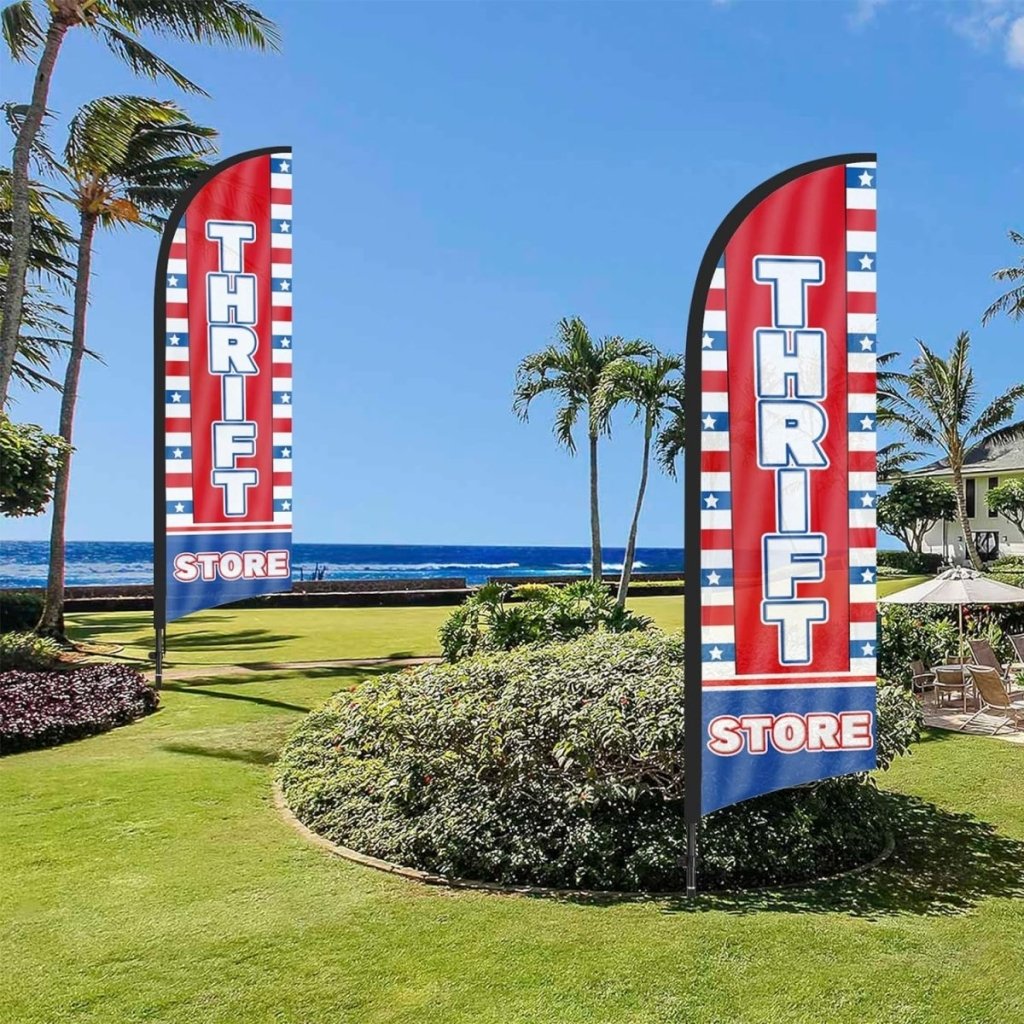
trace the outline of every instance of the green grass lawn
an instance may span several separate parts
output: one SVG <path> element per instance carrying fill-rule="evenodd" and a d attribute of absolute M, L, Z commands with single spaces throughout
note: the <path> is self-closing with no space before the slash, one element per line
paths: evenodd
<path fill-rule="evenodd" d="M 170 1024 L 491 1024 L 518 1022 L 616 1022 L 938 1024 L 1013 1024 L 1024 1019 L 1018 950 L 1024 926 L 1021 873 L 1024 856 L 1024 749 L 992 740 L 933 733 L 884 778 L 885 785 L 935 801 L 941 809 L 919 811 L 921 840 L 901 845 L 899 859 L 867 875 L 805 891 L 665 902 L 591 904 L 434 890 L 341 861 L 307 843 L 279 818 L 271 803 L 272 762 L 290 728 L 337 687 L 356 684 L 366 671 L 317 670 L 195 679 L 166 691 L 162 710 L 142 722 L 78 743 L 0 760 L 0 877 L 4 922 L 0 938 L 0 1019 L 11 1024 L 166 1022 Z"/>
<path fill-rule="evenodd" d="M 1024 1020 L 1018 947 L 1024 928 L 1024 748 L 986 739 L 933 732 L 881 782 L 913 799 L 915 823 L 888 864 L 867 874 L 805 890 L 647 902 L 574 902 L 435 890 L 344 862 L 311 845 L 281 820 L 271 801 L 272 764 L 286 736 L 307 711 L 340 687 L 357 685 L 368 670 L 328 668 L 228 676 L 211 672 L 168 687 L 157 715 L 100 737 L 0 760 L 1 1022 L 19 1024 L 166 1022 L 196 1024 L 576 1024 L 797 1024 L 1013 1024 Z M 208 612 L 176 627 L 182 661 L 229 657 L 216 646 L 223 640 L 238 661 L 365 657 L 399 652 L 430 653 L 443 609 L 341 609 L 333 611 Z M 77 627 L 92 637 L 146 644 L 144 616 L 76 616 Z M 679 598 L 644 598 L 637 606 L 669 627 L 682 622 Z"/>
<path fill-rule="evenodd" d="M 171 624 L 168 631 L 167 665 L 252 664 L 438 654 L 437 629 L 452 610 L 447 607 L 404 607 L 396 608 L 278 608 L 204 611 Z M 123 657 L 145 661 L 154 647 L 151 613 L 81 613 L 67 617 L 71 636 L 123 645 Z M 651 618 L 666 631 L 683 628 L 683 598 L 676 596 L 641 597 L 629 600 L 630 607 Z M 879 592 L 883 594 L 920 582 L 923 576 L 901 580 L 882 580 Z"/>

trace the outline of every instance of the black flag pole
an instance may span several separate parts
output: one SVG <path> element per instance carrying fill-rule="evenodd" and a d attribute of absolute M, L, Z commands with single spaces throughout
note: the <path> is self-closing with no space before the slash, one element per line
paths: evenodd
<path fill-rule="evenodd" d="M 701 820 L 703 742 L 701 629 L 702 619 L 701 584 L 701 421 L 703 413 L 701 399 L 702 338 L 704 333 L 704 312 L 715 272 L 730 239 L 750 213 L 766 198 L 787 183 L 806 174 L 832 166 L 874 160 L 873 153 L 849 153 L 817 159 L 787 169 L 759 184 L 734 206 L 716 230 L 703 256 L 695 282 L 688 319 L 686 342 L 686 453 L 684 457 L 684 510 L 685 514 L 684 619 L 684 692 L 685 716 L 684 759 L 685 763 L 684 814 L 687 833 L 686 889 L 688 896 L 696 896 L 699 831 Z"/>
<path fill-rule="evenodd" d="M 192 196 L 191 190 L 179 202 L 165 223 L 156 266 L 154 285 L 154 387 L 153 402 L 154 412 L 153 435 L 153 558 L 154 578 L 153 601 L 155 641 L 155 689 L 161 689 L 163 682 L 163 666 L 166 631 L 166 462 L 165 443 L 166 319 L 167 261 L 180 218 Z"/>
<path fill-rule="evenodd" d="M 686 358 L 685 428 L 688 445 L 684 455 L 684 504 L 685 520 L 684 543 L 684 638 L 684 699 L 685 711 L 684 762 L 685 766 L 684 811 L 687 838 L 686 889 L 688 897 L 695 897 L 697 889 L 697 865 L 701 801 L 702 717 L 701 610 L 701 522 L 700 485 L 701 462 L 699 445 L 702 412 L 701 395 L 701 341 L 707 296 L 726 236 L 720 241 L 724 224 L 716 234 L 704 255 L 697 276 L 690 308 L 685 354 Z"/>

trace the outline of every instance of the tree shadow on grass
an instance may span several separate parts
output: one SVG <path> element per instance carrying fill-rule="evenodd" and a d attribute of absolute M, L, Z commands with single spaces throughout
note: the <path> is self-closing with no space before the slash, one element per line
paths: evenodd
<path fill-rule="evenodd" d="M 219 687 L 231 687 L 276 684 L 295 686 L 301 680 L 315 681 L 327 678 L 337 678 L 339 689 L 349 689 L 367 678 L 385 673 L 390 670 L 384 666 L 321 666 L 293 669 L 278 668 L 259 670 L 252 665 L 241 665 L 237 667 L 252 670 L 251 674 L 241 673 L 227 675 L 218 673 L 223 666 L 195 666 L 204 670 L 201 674 L 179 679 L 170 684 L 165 684 L 166 689 L 174 688 L 182 692 L 189 692 L 206 685 L 215 685 Z"/>
<path fill-rule="evenodd" d="M 167 637 L 167 652 L 170 657 L 177 651 L 192 651 L 219 648 L 227 649 L 258 646 L 268 646 L 295 640 L 300 638 L 298 634 L 275 633 L 268 630 L 252 629 L 225 631 L 221 630 L 196 631 Z"/>
<path fill-rule="evenodd" d="M 1024 843 L 999 834 L 993 826 L 968 815 L 950 812 L 915 797 L 894 793 L 885 793 L 896 848 L 886 861 L 862 873 L 802 887 L 703 893 L 692 899 L 679 896 L 659 900 L 667 913 L 690 913 L 713 910 L 738 915 L 773 913 L 827 913 L 869 919 L 906 915 L 945 917 L 967 914 L 986 898 L 1024 899 Z M 612 897 L 595 896 L 582 902 L 615 903 Z"/>
<path fill-rule="evenodd" d="M 161 745 L 160 749 L 169 752 L 263 766 L 273 765 L 277 760 L 278 754 L 277 750 L 246 747 L 248 748 L 227 748 L 205 747 L 195 744 L 172 743 Z"/>
<path fill-rule="evenodd" d="M 175 683 L 164 683 L 163 690 L 172 691 L 227 700 L 239 701 L 269 707 L 306 713 L 312 709 L 308 706 L 253 695 L 223 692 L 198 686 Z M 217 685 L 230 685 L 221 680 L 217 680 Z M 255 680 L 241 680 L 250 683 Z"/>

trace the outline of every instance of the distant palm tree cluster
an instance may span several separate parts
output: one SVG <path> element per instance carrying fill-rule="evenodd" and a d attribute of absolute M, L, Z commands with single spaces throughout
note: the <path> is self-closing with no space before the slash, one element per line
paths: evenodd
<path fill-rule="evenodd" d="M 685 449 L 684 363 L 680 356 L 662 354 L 649 342 L 613 336 L 594 341 L 582 319 L 574 315 L 559 322 L 556 341 L 519 362 L 514 391 L 514 412 L 525 421 L 534 398 L 551 393 L 557 400 L 553 428 L 557 444 L 576 454 L 575 430 L 582 419 L 585 423 L 589 460 L 589 501 L 592 579 L 602 580 L 602 544 L 600 520 L 598 452 L 600 438 L 610 435 L 611 412 L 621 404 L 631 407 L 644 429 L 640 479 L 617 594 L 617 604 L 624 604 L 635 558 L 637 531 L 647 486 L 652 446 L 663 469 L 675 479 L 677 461 Z M 968 454 L 977 446 L 1024 440 L 1024 420 L 1016 417 L 1017 404 L 1024 402 L 1024 381 L 1012 383 L 978 412 L 980 389 L 970 362 L 970 336 L 960 333 L 948 358 L 941 357 L 922 341 L 907 373 L 892 368 L 900 353 L 891 352 L 878 356 L 878 425 L 898 430 L 908 439 L 891 442 L 878 451 L 878 478 L 893 482 L 925 455 L 915 444 L 946 458 L 953 481 L 956 513 L 970 562 L 980 570 L 981 562 L 969 520 L 963 472 Z M 984 310 L 983 325 L 1002 312 L 1014 320 L 1024 319 L 1024 256 L 1018 266 L 997 270 L 992 278 L 1014 285 Z M 1024 235 L 1010 230 L 1010 240 L 1024 247 Z M 1015 507 L 1002 513 L 1012 520 L 1021 511 Z M 1013 365 L 1019 375 L 1023 363 L 1018 359 Z"/>
<path fill-rule="evenodd" d="M 86 312 L 89 302 L 93 245 L 96 229 L 138 226 L 161 230 L 166 215 L 216 151 L 216 129 L 194 123 L 183 108 L 171 100 L 134 96 L 104 96 L 86 103 L 71 119 L 60 155 L 52 149 L 43 127 L 54 119 L 46 107 L 56 64 L 68 33 L 88 33 L 137 74 L 170 83 L 184 92 L 206 95 L 203 89 L 140 42 L 142 32 L 193 43 L 218 43 L 269 50 L 278 46 L 277 27 L 256 9 L 238 0 L 73 0 L 18 0 L 2 8 L 3 35 L 12 59 L 34 63 L 36 71 L 30 102 L 5 104 L 5 115 L 15 138 L 12 168 L 0 170 L 0 410 L 6 409 L 12 380 L 32 388 L 51 387 L 61 393 L 57 437 L 50 437 L 57 467 L 52 483 L 53 506 L 47 596 L 37 631 L 63 638 L 63 600 L 65 569 L 65 532 L 74 421 L 81 364 L 86 353 Z M 50 361 L 67 356 L 63 384 L 50 375 Z M 22 438 L 38 446 L 38 436 L 25 429 Z M 16 437 L 18 428 L 8 422 L 4 437 Z M 16 497 L 5 494 L 5 508 L 17 507 Z M 26 513 L 37 514 L 39 501 L 23 506 Z M 42 178 L 36 181 L 29 175 L 34 164 Z"/>
<path fill-rule="evenodd" d="M 628 406 L 644 427 L 640 481 L 629 532 L 617 594 L 617 605 L 624 605 L 635 557 L 638 526 L 647 486 L 652 445 L 663 468 L 672 476 L 685 442 L 683 357 L 660 353 L 651 343 L 614 336 L 593 340 L 584 322 L 577 316 L 559 322 L 557 341 L 523 359 L 518 367 L 514 392 L 514 411 L 525 421 L 532 401 L 543 394 L 553 394 L 559 402 L 555 412 L 554 431 L 557 442 L 571 453 L 576 451 L 574 431 L 581 418 L 585 418 L 589 458 L 591 570 L 593 580 L 602 580 L 602 546 L 600 520 L 598 449 L 600 437 L 610 435 L 612 411 L 622 405 Z"/>

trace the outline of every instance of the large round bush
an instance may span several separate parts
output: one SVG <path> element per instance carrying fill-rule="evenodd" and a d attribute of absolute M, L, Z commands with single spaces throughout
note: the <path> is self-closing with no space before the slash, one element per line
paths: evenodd
<path fill-rule="evenodd" d="M 475 657 L 450 665 L 430 665 L 369 680 L 358 690 L 340 693 L 306 719 L 285 747 L 278 775 L 291 808 L 313 830 L 352 849 L 406 865 L 464 878 L 561 887 L 664 890 L 681 888 L 685 835 L 683 820 L 683 639 L 653 630 L 620 634 L 597 633 L 571 642 Z M 810 877 L 861 862 L 879 851 L 886 831 L 874 789 L 859 779 L 842 779 L 749 801 L 706 818 L 702 866 L 704 883 L 756 884 Z M 885 688 L 879 699 L 880 759 L 883 765 L 910 743 L 918 724 L 917 703 L 900 688 Z"/>

